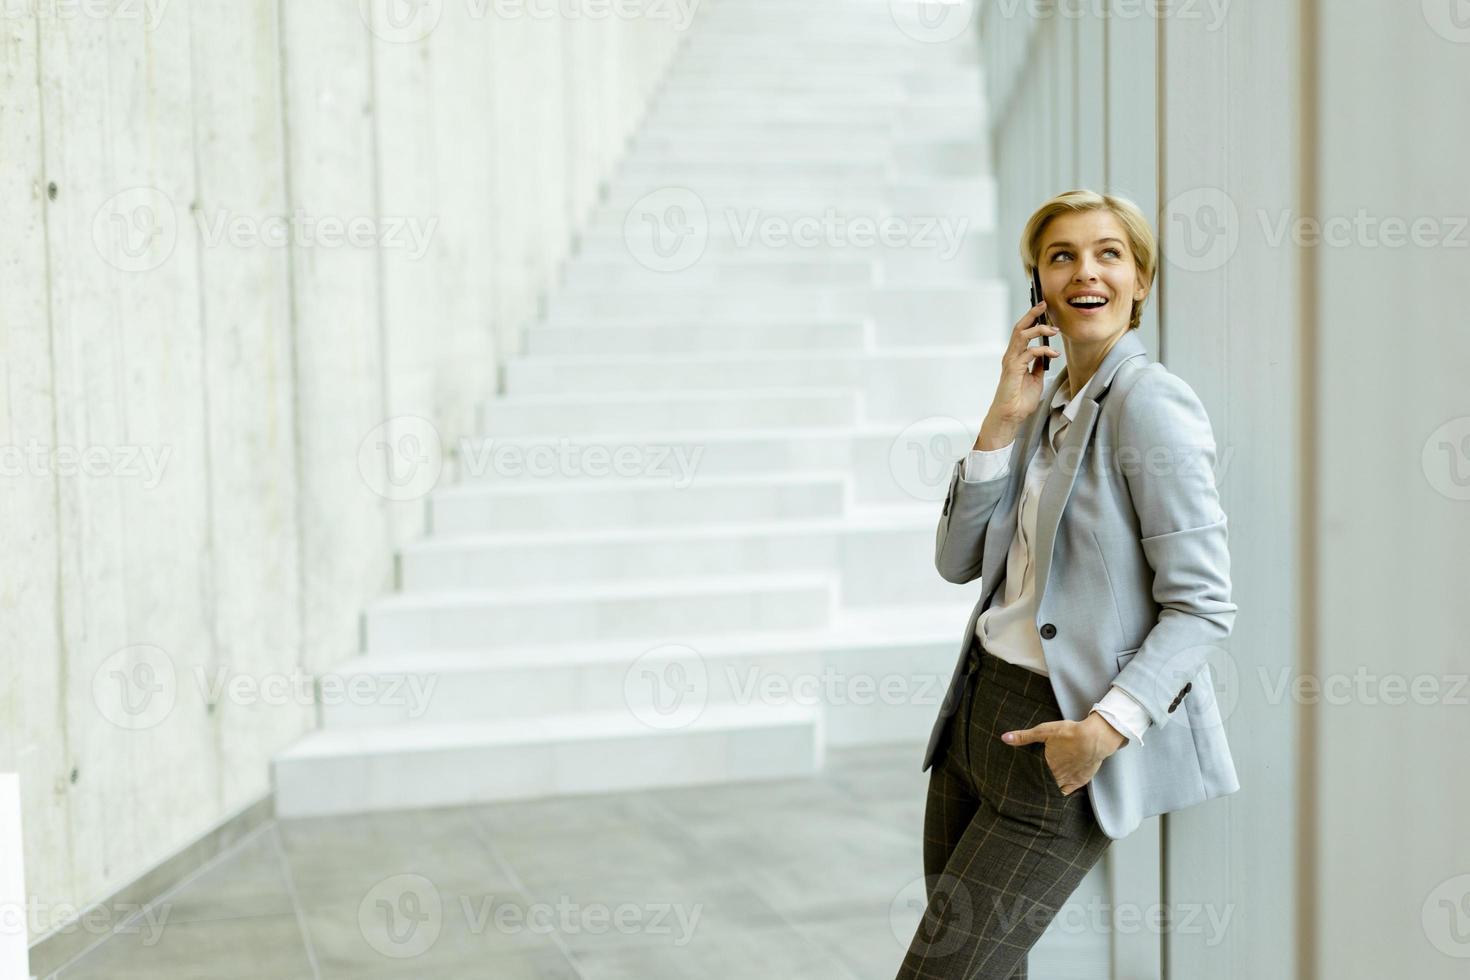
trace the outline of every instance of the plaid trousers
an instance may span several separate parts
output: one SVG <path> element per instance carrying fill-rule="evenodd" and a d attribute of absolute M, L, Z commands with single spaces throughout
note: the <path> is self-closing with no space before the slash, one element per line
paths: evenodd
<path fill-rule="evenodd" d="M 924 914 L 895 980 L 1027 980 L 1027 953 L 1112 841 L 1097 824 L 1085 789 L 1063 794 L 1046 762 L 1042 743 L 1014 747 L 999 740 L 1002 733 L 1064 718 L 1047 677 L 990 655 L 973 636 L 957 704 L 942 708 L 952 713 L 942 745 L 931 768 L 924 820 L 923 858 L 928 901 Z"/>

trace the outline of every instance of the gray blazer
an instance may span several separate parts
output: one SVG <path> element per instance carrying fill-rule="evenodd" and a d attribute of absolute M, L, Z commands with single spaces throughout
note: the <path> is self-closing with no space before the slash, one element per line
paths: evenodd
<path fill-rule="evenodd" d="M 1128 330 L 1108 352 L 1081 404 L 1038 502 L 1036 537 L 1037 624 L 1054 692 L 1066 719 L 1081 720 L 1113 682 L 1141 703 L 1152 720 L 1140 744 L 1131 741 L 1103 762 L 1086 786 L 1100 827 L 1114 840 L 1130 834 L 1144 818 L 1235 792 L 1239 787 L 1206 657 L 1223 654 L 1237 607 L 1231 602 L 1226 519 L 1215 488 L 1215 444 L 1207 413 L 1190 386 L 1149 357 L 1135 330 Z M 937 528 L 935 562 L 941 577 L 958 585 L 981 579 L 980 594 L 962 635 L 960 654 L 920 769 L 929 769 L 959 695 L 960 672 L 977 619 L 997 593 L 1015 528 L 1025 469 L 1041 438 L 1052 398 L 1068 374 L 1063 366 L 1015 441 L 1008 470 L 991 480 L 973 483 L 961 479 L 962 460 L 957 460 Z"/>

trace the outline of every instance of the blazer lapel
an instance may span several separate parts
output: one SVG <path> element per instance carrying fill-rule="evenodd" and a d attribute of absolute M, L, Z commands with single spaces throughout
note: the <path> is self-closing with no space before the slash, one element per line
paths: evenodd
<path fill-rule="evenodd" d="M 1117 371 L 1125 361 L 1138 356 L 1146 356 L 1146 349 L 1134 330 L 1129 329 L 1116 341 L 1088 386 L 1087 394 L 1079 404 L 1077 414 L 1067 430 L 1057 459 L 1044 485 L 1038 502 L 1036 532 L 1036 565 L 1035 592 L 1038 603 L 1044 595 L 1059 521 L 1073 488 L 1079 468 L 1101 412 L 1100 401 L 1110 386 Z M 1050 401 L 1043 403 L 1048 414 Z"/>
<path fill-rule="evenodd" d="M 1011 542 L 1016 533 L 1019 499 L 1023 488 L 1026 471 L 1043 434 L 1055 393 L 1067 378 L 1065 365 L 1054 380 L 1044 388 L 1038 408 L 1029 418 L 1012 451 L 1009 463 L 1009 478 L 1006 491 L 987 526 L 985 550 L 982 565 L 983 589 L 979 608 L 983 608 L 984 602 L 1001 579 Z"/>

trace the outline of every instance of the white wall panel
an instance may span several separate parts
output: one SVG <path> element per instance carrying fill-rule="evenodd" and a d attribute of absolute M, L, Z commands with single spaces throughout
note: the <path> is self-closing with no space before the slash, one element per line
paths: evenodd
<path fill-rule="evenodd" d="M 1295 449 L 1284 421 L 1296 417 L 1290 354 L 1296 280 L 1290 256 L 1243 239 L 1235 253 L 1211 265 L 1179 251 L 1189 233 L 1200 244 L 1217 195 L 1254 209 L 1289 201 L 1296 189 L 1292 69 L 1297 24 L 1291 8 L 1231 8 L 1223 21 L 1207 6 L 1166 8 L 1162 17 L 1147 13 L 1148 5 L 1119 6 L 1104 20 L 1078 5 L 991 5 L 987 12 L 986 51 L 992 79 L 1004 94 L 993 133 L 1001 198 L 998 234 L 1004 275 L 1027 216 L 1047 197 L 1073 187 L 1089 186 L 1131 198 L 1152 220 L 1167 250 L 1141 329 L 1153 355 L 1191 383 L 1210 411 L 1222 460 L 1217 473 L 1232 526 L 1233 581 L 1241 611 L 1230 652 L 1243 676 L 1289 647 L 1295 624 L 1288 601 L 1298 569 L 1279 548 L 1295 527 L 1291 496 L 1272 489 L 1293 478 Z M 1164 932 L 1118 930 L 1114 936 L 1114 973 L 1120 977 L 1288 977 L 1292 968 L 1293 841 L 1286 832 L 1262 841 L 1259 826 L 1292 814 L 1292 714 L 1231 679 L 1237 702 L 1228 721 L 1243 786 L 1255 790 L 1147 823 L 1108 855 L 1114 901 L 1138 913 L 1163 900 L 1176 924 Z M 1191 915 L 1212 916 L 1217 928 L 1185 929 Z M 1024 307 L 1023 292 L 1010 304 L 1018 317 Z"/>
<path fill-rule="evenodd" d="M 1463 776 L 1470 726 L 1466 679 L 1470 608 L 1464 597 L 1470 574 L 1470 332 L 1464 328 L 1463 296 L 1470 265 L 1470 204 L 1464 168 L 1470 141 L 1457 98 L 1470 89 L 1470 27 L 1453 4 L 1336 6 L 1318 3 L 1319 110 L 1315 164 L 1318 220 L 1329 223 L 1322 243 L 1309 249 L 1317 271 L 1311 347 L 1276 349 L 1305 359 L 1317 428 L 1302 454 L 1316 466 L 1317 509 L 1304 517 L 1312 521 L 1314 614 L 1309 622 L 1315 671 L 1334 682 L 1333 695 L 1304 705 L 1312 741 L 1303 781 L 1310 789 L 1313 915 L 1312 960 L 1319 977 L 1464 977 L 1470 960 L 1470 836 L 1465 833 L 1470 790 Z"/>
<path fill-rule="evenodd" d="M 1297 196 L 1300 107 L 1294 82 L 1298 24 L 1291 6 L 1231 8 L 1225 18 L 1177 17 L 1162 21 L 1164 61 L 1159 79 L 1161 142 L 1160 228 L 1166 247 L 1161 270 L 1160 357 L 1192 386 L 1210 413 L 1218 451 L 1217 482 L 1230 525 L 1233 597 L 1240 609 L 1229 645 L 1230 672 L 1216 671 L 1242 790 L 1219 804 L 1182 812 L 1165 819 L 1166 892 L 1178 915 L 1196 908 L 1229 925 L 1225 932 L 1177 929 L 1168 936 L 1167 963 L 1174 976 L 1295 978 L 1295 841 L 1289 832 L 1298 802 L 1294 706 L 1275 702 L 1260 678 L 1291 663 L 1301 564 L 1285 544 L 1299 525 L 1296 496 L 1303 448 L 1290 425 L 1298 411 L 1296 323 L 1298 279 L 1295 254 L 1261 239 L 1255 214 L 1293 207 Z"/>

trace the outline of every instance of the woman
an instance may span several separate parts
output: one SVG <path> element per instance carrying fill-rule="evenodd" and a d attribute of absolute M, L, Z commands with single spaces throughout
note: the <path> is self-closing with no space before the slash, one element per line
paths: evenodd
<path fill-rule="evenodd" d="M 935 562 L 941 577 L 960 585 L 980 578 L 980 594 L 964 633 L 960 657 L 923 760 L 931 772 L 923 827 L 928 907 L 898 974 L 899 978 L 1027 978 L 1027 952 L 1111 841 L 1131 833 L 1142 819 L 1233 792 L 1239 789 L 1205 657 L 1224 643 L 1233 625 L 1226 524 L 1214 483 L 1215 444 L 1207 414 L 1191 387 L 1149 358 L 1136 332 L 1156 271 L 1157 244 L 1146 219 L 1131 201 L 1077 189 L 1046 202 L 1027 222 L 1020 249 L 1028 277 L 1037 269 L 1043 296 L 1013 327 L 995 395 L 971 452 L 957 461 L 937 529 Z M 1049 384 L 1039 362 L 1062 352 L 1029 341 L 1060 336 L 1067 361 Z"/>

